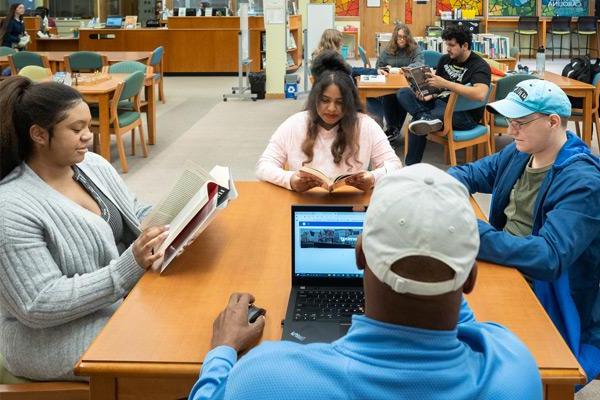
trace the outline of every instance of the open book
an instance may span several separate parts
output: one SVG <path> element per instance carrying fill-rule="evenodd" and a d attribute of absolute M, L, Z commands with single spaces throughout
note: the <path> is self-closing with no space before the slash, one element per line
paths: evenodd
<path fill-rule="evenodd" d="M 299 170 L 303 172 L 314 176 L 319 179 L 323 182 L 320 187 L 324 188 L 330 192 L 337 188 L 341 186 L 346 185 L 347 178 L 360 174 L 362 171 L 354 173 L 342 174 L 335 177 L 329 177 L 322 172 L 316 169 L 306 166 L 302 166 Z"/>
<path fill-rule="evenodd" d="M 164 252 L 164 257 L 156 261 L 153 267 L 162 273 L 174 258 L 183 252 L 186 246 L 192 243 L 214 218 L 218 211 L 227 207 L 229 200 L 236 199 L 237 193 L 228 167 L 216 166 L 208 173 L 199 166 L 191 161 L 187 161 L 183 171 L 168 194 L 151 212 L 142 223 L 142 230 L 152 226 L 170 225 L 169 234 L 163 243 L 155 252 Z"/>
<path fill-rule="evenodd" d="M 428 85 L 426 81 L 428 77 L 428 75 L 433 74 L 432 70 L 427 66 L 423 66 L 419 67 L 415 67 L 411 68 L 407 67 L 403 67 L 402 70 L 411 88 L 416 94 L 420 94 L 424 97 L 426 96 L 440 93 L 442 90 Z"/>

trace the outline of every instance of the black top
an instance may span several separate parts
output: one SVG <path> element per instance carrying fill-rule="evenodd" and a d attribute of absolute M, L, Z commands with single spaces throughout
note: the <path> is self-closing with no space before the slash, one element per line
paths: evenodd
<path fill-rule="evenodd" d="M 20 40 L 20 36 L 25 33 L 25 28 L 23 22 L 15 19 L 11 19 L 8 23 L 9 24 L 7 28 L 6 32 L 2 40 L 2 46 L 9 47 L 16 47 Z M 7 23 L 4 20 L 3 23 Z"/>
<path fill-rule="evenodd" d="M 436 70 L 437 75 L 449 81 L 464 84 L 470 84 L 473 86 L 478 83 L 486 84 L 489 87 L 491 83 L 491 71 L 487 62 L 478 55 L 471 51 L 470 55 L 464 63 L 459 63 L 455 60 L 450 59 L 448 54 L 443 55 L 439 61 Z M 485 107 L 480 108 L 469 111 L 475 121 L 480 121 L 483 116 Z M 447 101 L 450 92 L 446 91 L 437 96 L 438 98 Z"/>

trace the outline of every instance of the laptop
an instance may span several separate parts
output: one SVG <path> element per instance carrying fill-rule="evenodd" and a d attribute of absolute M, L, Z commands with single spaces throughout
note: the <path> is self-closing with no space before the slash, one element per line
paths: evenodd
<path fill-rule="evenodd" d="M 111 15 L 113 16 L 108 16 L 105 24 L 105 28 L 111 28 L 113 29 L 122 27 L 123 20 L 123 16 L 119 16 Z"/>
<path fill-rule="evenodd" d="M 355 258 L 355 246 L 357 238 L 362 231 L 366 208 L 357 211 L 351 206 L 332 205 L 322 206 L 293 205 L 291 210 L 292 246 L 292 286 L 283 328 L 282 340 L 294 341 L 300 343 L 331 342 L 345 335 L 350 326 L 352 314 L 362 314 L 364 310 L 362 271 L 357 268 Z"/>

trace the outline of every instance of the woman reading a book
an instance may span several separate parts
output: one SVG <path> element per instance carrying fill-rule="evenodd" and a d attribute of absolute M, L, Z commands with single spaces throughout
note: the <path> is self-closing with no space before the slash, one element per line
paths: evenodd
<path fill-rule="evenodd" d="M 332 181 L 341 175 L 352 174 L 344 180 L 347 185 L 353 186 L 361 190 L 370 190 L 377 180 L 387 172 L 401 167 L 401 163 L 378 124 L 362 111 L 357 89 L 349 72 L 351 72 L 337 52 L 322 52 L 313 62 L 313 70 L 316 74 L 316 82 L 311 91 L 307 102 L 305 111 L 295 114 L 282 123 L 271 138 L 267 147 L 257 163 L 256 172 L 258 178 L 296 191 L 301 192 L 320 186 L 332 191 Z M 311 172 L 311 170 L 319 170 L 321 174 Z M 367 171 L 370 165 L 373 170 Z"/>
<path fill-rule="evenodd" d="M 388 74 L 391 68 L 412 67 L 416 67 L 424 65 L 424 59 L 421 50 L 413 37 L 409 27 L 403 23 L 396 23 L 392 36 L 385 50 L 380 53 L 376 65 L 379 73 Z M 398 142 L 400 138 L 401 123 L 400 106 L 395 94 L 391 94 L 379 98 L 383 106 L 383 113 L 386 123 L 386 134 L 392 143 Z"/>
<path fill-rule="evenodd" d="M 93 136 L 89 129 L 91 118 L 89 108 L 76 90 L 68 86 L 52 82 L 36 84 L 23 77 L 11 77 L 0 84 L 0 271 L 0 350 L 6 370 L 13 375 L 35 380 L 83 380 L 73 375 L 73 366 L 147 268 L 163 254 L 152 254 L 167 236 L 167 227 L 151 227 L 140 233 L 139 223 L 149 211 L 149 207 L 141 205 L 127 188 L 111 164 L 95 154 L 86 152 Z"/>

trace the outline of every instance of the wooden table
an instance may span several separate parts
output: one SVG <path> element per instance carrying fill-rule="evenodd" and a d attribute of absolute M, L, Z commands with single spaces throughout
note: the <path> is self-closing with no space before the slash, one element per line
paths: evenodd
<path fill-rule="evenodd" d="M 542 77 L 543 79 L 554 83 L 562 89 L 566 94 L 570 96 L 583 98 L 583 122 L 582 139 L 590 148 L 593 134 L 592 117 L 592 101 L 595 87 L 593 85 L 569 78 L 560 75 L 552 72 L 546 71 Z M 363 109 L 366 109 L 366 101 L 367 97 L 378 97 L 395 93 L 401 88 L 409 86 L 404 76 L 400 74 L 389 74 L 386 78 L 386 83 L 366 82 L 362 82 L 358 81 L 357 86 L 359 92 L 359 96 L 363 105 Z M 492 84 L 503 77 L 492 75 Z"/>
<path fill-rule="evenodd" d="M 36 47 L 35 51 L 69 51 L 74 52 L 79 50 L 79 39 L 75 38 L 71 35 L 70 37 L 60 37 L 42 38 L 36 37 L 35 41 L 36 43 Z"/>
<path fill-rule="evenodd" d="M 263 340 L 279 340 L 291 285 L 291 246 L 290 205 L 295 203 L 314 204 L 367 204 L 370 196 L 351 189 L 331 194 L 316 189 L 302 195 L 262 182 L 237 182 L 240 195 L 161 276 L 152 271 L 145 274 L 82 357 L 76 368 L 76 374 L 90 377 L 91 399 L 172 399 L 185 397 L 198 377 L 202 361 L 210 346 L 213 320 L 224 307 L 231 292 L 252 292 L 256 297 L 256 303 L 268 310 Z M 524 341 L 536 358 L 544 383 L 548 399 L 573 399 L 573 385 L 585 381 L 582 370 L 521 275 L 512 269 L 480 263 L 477 289 L 467 298 L 477 318 L 483 321 L 492 319 L 509 327 Z"/>
<path fill-rule="evenodd" d="M 99 121 L 100 155 L 110 161 L 111 156 L 110 151 L 110 129 L 109 108 L 110 100 L 119 83 L 123 81 L 129 74 L 111 74 L 111 79 L 92 85 L 86 85 L 72 86 L 80 92 L 87 103 L 98 104 L 99 112 Z M 149 144 L 154 144 L 156 140 L 156 98 L 154 90 L 153 77 L 153 73 L 146 74 L 144 83 L 146 98 L 148 103 L 146 111 L 147 115 L 148 137 Z"/>

